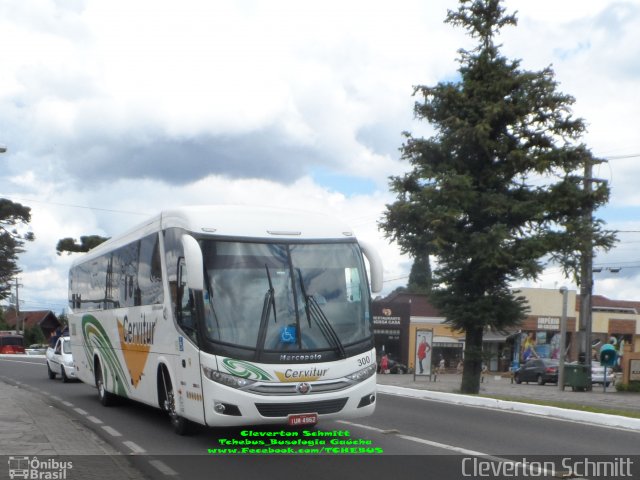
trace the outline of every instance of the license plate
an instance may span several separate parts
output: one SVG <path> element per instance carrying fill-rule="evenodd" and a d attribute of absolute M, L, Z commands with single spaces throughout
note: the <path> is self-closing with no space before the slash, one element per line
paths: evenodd
<path fill-rule="evenodd" d="M 318 415 L 315 413 L 308 414 L 304 414 L 288 415 L 288 426 L 308 426 L 315 425 L 318 421 Z"/>

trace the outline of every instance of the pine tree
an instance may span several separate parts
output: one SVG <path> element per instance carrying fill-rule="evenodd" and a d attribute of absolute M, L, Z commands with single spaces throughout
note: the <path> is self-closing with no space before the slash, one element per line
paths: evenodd
<path fill-rule="evenodd" d="M 17 263 L 18 255 L 24 251 L 23 247 L 25 242 L 34 240 L 34 236 L 32 232 L 28 232 L 24 233 L 20 231 L 21 227 L 27 226 L 31 219 L 30 208 L 6 199 L 0 198 L 0 300 L 7 298 L 10 294 L 13 278 L 21 271 Z"/>
<path fill-rule="evenodd" d="M 430 293 L 432 286 L 432 277 L 431 266 L 429 256 L 425 254 L 420 254 L 415 258 L 411 269 L 407 287 L 407 291 L 411 293 Z"/>
<path fill-rule="evenodd" d="M 69 255 L 72 253 L 87 252 L 108 240 L 110 238 L 97 235 L 91 235 L 87 236 L 81 236 L 79 244 L 75 239 L 68 237 L 59 240 L 56 247 L 56 252 L 58 256 L 65 252 Z"/>
<path fill-rule="evenodd" d="M 395 240 L 404 252 L 414 255 L 429 253 L 436 259 L 430 300 L 446 317 L 452 328 L 465 331 L 465 362 L 461 390 L 466 393 L 478 393 L 482 360 L 482 339 L 485 328 L 503 329 L 518 324 L 525 316 L 527 309 L 525 299 L 511 292 L 512 281 L 519 279 L 535 279 L 544 267 L 543 258 L 554 258 L 570 272 L 584 246 L 576 232 L 590 232 L 597 246 L 609 248 L 616 238 L 609 232 L 603 231 L 601 221 L 585 223 L 585 213 L 608 201 L 609 187 L 602 182 L 593 190 L 583 189 L 580 169 L 587 162 L 599 162 L 579 140 L 585 130 L 584 121 L 571 115 L 572 97 L 558 92 L 553 70 L 549 67 L 539 71 L 522 70 L 519 60 L 507 60 L 494 41 L 502 27 L 517 25 L 516 15 L 507 15 L 499 0 L 460 0 L 458 11 L 448 11 L 446 22 L 464 28 L 477 43 L 473 50 L 459 50 L 459 81 L 416 87 L 414 94 L 423 98 L 413 107 L 416 118 L 432 123 L 437 132 L 432 138 L 414 138 L 409 132 L 401 149 L 403 159 L 410 162 L 412 170 L 403 176 L 391 177 L 391 187 L 398 199 L 388 207 L 381 226 L 389 238 Z"/>

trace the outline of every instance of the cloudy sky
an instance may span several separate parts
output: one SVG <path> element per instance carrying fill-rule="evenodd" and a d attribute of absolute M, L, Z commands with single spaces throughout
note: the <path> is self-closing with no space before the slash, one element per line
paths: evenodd
<path fill-rule="evenodd" d="M 376 228 L 386 204 L 395 200 L 388 190 L 388 177 L 409 170 L 399 157 L 403 131 L 429 136 L 431 127 L 414 121 L 412 87 L 456 79 L 457 49 L 471 45 L 463 32 L 443 23 L 447 9 L 456 8 L 456 0 L 337 1 L 255 0 L 216 3 L 209 0 L 110 0 L 0 0 L 0 143 L 8 147 L 0 157 L 0 195 L 32 207 L 32 227 L 37 239 L 21 257 L 21 309 L 63 309 L 66 301 L 67 269 L 73 257 L 55 255 L 57 239 L 88 234 L 115 235 L 169 206 L 210 203 L 290 206 L 329 213 L 350 223 L 358 235 L 376 243 L 385 261 L 385 293 L 405 283 L 412 260 L 401 255 Z M 604 271 L 595 275 L 595 292 L 619 299 L 640 300 L 640 127 L 640 2 L 636 0 L 507 0 L 506 7 L 518 10 L 519 26 L 502 32 L 503 54 L 521 59 L 525 69 L 538 70 L 552 64 L 563 92 L 575 96 L 574 113 L 586 120 L 589 129 L 584 141 L 597 156 L 611 159 L 595 175 L 610 182 L 613 194 L 610 204 L 597 213 L 621 238 L 614 252 L 595 258 Z M 571 284 L 551 265 L 537 285 L 550 288 Z M 605 267 L 624 267 L 615 275 Z"/>

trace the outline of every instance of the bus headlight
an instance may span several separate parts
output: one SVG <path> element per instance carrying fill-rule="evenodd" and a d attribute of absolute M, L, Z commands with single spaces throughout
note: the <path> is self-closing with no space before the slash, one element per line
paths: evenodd
<path fill-rule="evenodd" d="M 255 381 L 235 376 L 225 373 L 206 367 L 202 367 L 204 375 L 211 380 L 218 383 L 234 388 L 243 388 L 256 382 Z"/>
<path fill-rule="evenodd" d="M 376 373 L 376 365 L 374 364 L 347 376 L 347 378 L 355 382 L 361 382 L 372 376 Z"/>

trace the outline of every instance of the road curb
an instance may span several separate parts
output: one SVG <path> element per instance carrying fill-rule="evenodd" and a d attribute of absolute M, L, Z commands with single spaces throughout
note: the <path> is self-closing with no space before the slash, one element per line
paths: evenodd
<path fill-rule="evenodd" d="M 495 409 L 568 420 L 602 426 L 620 428 L 640 432 L 640 419 L 621 416 L 567 409 L 557 407 L 537 405 L 489 398 L 460 394 L 441 392 L 378 384 L 377 389 L 379 393 L 431 400 L 461 405 Z"/>

